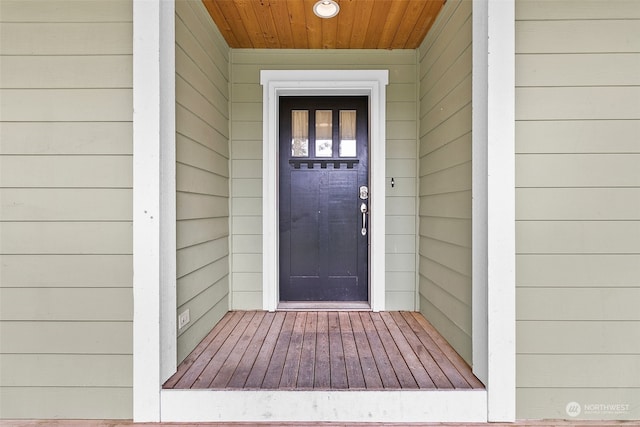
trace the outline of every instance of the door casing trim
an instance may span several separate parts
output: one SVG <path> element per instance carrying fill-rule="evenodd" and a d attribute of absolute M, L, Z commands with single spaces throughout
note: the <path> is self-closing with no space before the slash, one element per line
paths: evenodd
<path fill-rule="evenodd" d="M 370 187 L 371 191 L 370 206 L 371 235 L 370 240 L 369 300 L 372 311 L 381 311 L 385 309 L 385 175 L 386 92 L 385 88 L 388 83 L 388 70 L 261 70 L 260 80 L 263 90 L 263 304 L 263 310 L 276 311 L 279 302 L 278 289 L 279 276 L 278 263 L 278 104 L 279 96 L 367 96 L 369 100 L 369 113 Z"/>

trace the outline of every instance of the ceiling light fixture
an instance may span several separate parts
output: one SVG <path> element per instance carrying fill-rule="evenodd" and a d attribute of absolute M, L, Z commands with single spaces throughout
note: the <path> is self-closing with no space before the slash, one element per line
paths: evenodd
<path fill-rule="evenodd" d="M 337 15 L 340 9 L 340 8 L 337 2 L 333 0 L 318 0 L 313 7 L 314 14 L 321 18 L 331 18 Z"/>

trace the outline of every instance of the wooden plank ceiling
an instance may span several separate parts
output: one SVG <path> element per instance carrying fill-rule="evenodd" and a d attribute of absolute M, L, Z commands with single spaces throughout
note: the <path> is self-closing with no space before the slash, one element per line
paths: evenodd
<path fill-rule="evenodd" d="M 340 7 L 340 12 L 335 18 L 321 19 L 314 14 L 312 9 L 317 0 L 202 0 L 221 33 L 231 48 L 311 49 L 413 49 L 418 47 L 424 38 L 446 0 L 336 0 Z"/>

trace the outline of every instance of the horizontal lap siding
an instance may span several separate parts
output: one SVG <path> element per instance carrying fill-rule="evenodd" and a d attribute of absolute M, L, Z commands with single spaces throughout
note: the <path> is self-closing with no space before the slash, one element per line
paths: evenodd
<path fill-rule="evenodd" d="M 229 87 L 228 48 L 201 2 L 176 1 L 176 154 L 177 196 L 177 315 L 189 310 L 190 322 L 178 332 L 178 362 L 183 360 L 228 310 L 229 280 Z"/>
<path fill-rule="evenodd" d="M 132 418 L 132 5 L 130 1 L 6 1 L 0 2 L 0 288 L 0 418 Z"/>
<path fill-rule="evenodd" d="M 415 310 L 416 234 L 416 116 L 416 60 L 414 51 L 333 50 L 325 51 L 272 50 L 262 51 L 237 49 L 232 52 L 232 110 L 231 141 L 232 193 L 233 309 L 260 309 L 262 304 L 262 88 L 259 83 L 260 69 L 389 69 L 390 84 L 387 88 L 386 162 L 387 184 L 394 177 L 396 186 L 387 185 L 386 238 L 386 309 Z"/>
<path fill-rule="evenodd" d="M 419 272 L 420 310 L 424 315 L 467 361 L 471 362 L 471 108 L 471 2 L 448 1 L 419 50 L 420 72 L 419 107 L 420 111 L 419 152 Z"/>
<path fill-rule="evenodd" d="M 517 266 L 517 418 L 567 418 L 566 405 L 573 401 L 582 404 L 580 418 L 609 419 L 640 419 L 640 382 L 640 317 L 637 312 L 640 293 L 640 147 L 640 37 L 640 3 L 633 1 L 523 1 L 516 2 L 516 212 Z M 589 409 L 592 404 L 630 404 L 629 409 L 616 413 Z"/>

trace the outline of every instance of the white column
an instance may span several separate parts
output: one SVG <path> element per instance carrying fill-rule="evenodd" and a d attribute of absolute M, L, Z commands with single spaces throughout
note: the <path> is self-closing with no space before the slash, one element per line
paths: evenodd
<path fill-rule="evenodd" d="M 515 170 L 515 61 L 514 0 L 490 0 L 473 2 L 473 225 L 473 371 L 487 387 L 488 410 L 487 415 L 489 421 L 513 421 L 515 417 Z"/>
<path fill-rule="evenodd" d="M 133 340 L 133 408 L 135 421 L 160 421 L 160 396 L 162 380 L 175 366 L 175 153 L 174 97 L 173 93 L 174 65 L 173 57 L 174 41 L 173 30 L 174 1 L 133 1 L 133 254 L 133 291 L 134 307 Z M 174 353 L 173 357 L 161 363 L 162 350 Z"/>
<path fill-rule="evenodd" d="M 487 273 L 488 287 L 487 300 L 488 322 L 488 421 L 513 421 L 515 417 L 515 203 L 515 17 L 514 0 L 488 0 L 488 39 L 487 156 Z"/>

